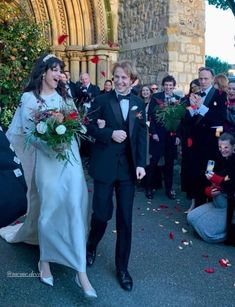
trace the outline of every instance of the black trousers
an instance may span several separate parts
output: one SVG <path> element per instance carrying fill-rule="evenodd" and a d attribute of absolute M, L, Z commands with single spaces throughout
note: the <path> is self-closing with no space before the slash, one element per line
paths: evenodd
<path fill-rule="evenodd" d="M 111 183 L 105 183 L 97 181 L 94 181 L 93 210 L 90 233 L 88 238 L 87 249 L 91 251 L 97 248 L 97 245 L 104 235 L 107 223 L 112 217 L 113 209 L 113 193 L 115 190 L 116 198 L 116 226 L 117 234 L 115 258 L 115 265 L 118 270 L 127 270 L 131 247 L 132 221 L 132 214 L 134 195 L 134 183 L 132 178 L 126 180 L 117 180 Z"/>
<path fill-rule="evenodd" d="M 161 172 L 162 168 L 163 169 L 163 174 L 165 191 L 168 192 L 173 189 L 172 188 L 173 184 L 174 166 L 175 153 L 174 148 L 172 149 L 167 149 L 164 155 L 165 165 L 162 167 L 158 167 L 158 163 L 160 159 L 160 157 L 152 157 L 150 160 L 150 164 L 147 166 L 146 171 L 146 179 L 145 177 L 146 183 L 146 189 L 152 189 L 156 186 L 154 181 L 156 177 L 161 178 L 161 174 L 156 175 L 157 172 Z"/>

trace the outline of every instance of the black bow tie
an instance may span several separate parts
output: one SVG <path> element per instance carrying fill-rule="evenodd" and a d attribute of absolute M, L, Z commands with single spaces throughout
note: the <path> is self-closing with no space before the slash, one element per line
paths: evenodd
<path fill-rule="evenodd" d="M 206 94 L 205 92 L 201 92 L 200 91 L 199 96 L 203 97 L 207 95 Z"/>
<path fill-rule="evenodd" d="M 118 97 L 117 97 L 119 102 L 124 99 L 130 100 L 130 93 L 126 95 L 120 95 L 119 93 Z"/>

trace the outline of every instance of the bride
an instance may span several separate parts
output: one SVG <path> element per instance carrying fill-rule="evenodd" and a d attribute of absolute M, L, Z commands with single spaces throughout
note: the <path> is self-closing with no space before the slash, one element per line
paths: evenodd
<path fill-rule="evenodd" d="M 59 161 L 56 157 L 57 153 L 51 149 L 42 141 L 36 140 L 28 150 L 24 150 L 25 136 L 33 125 L 32 118 L 32 112 L 37 110 L 42 106 L 49 109 L 57 109 L 66 108 L 75 109 L 73 101 L 66 96 L 66 92 L 60 79 L 64 65 L 62 61 L 52 54 L 48 54 L 39 58 L 31 74 L 29 82 L 24 91 L 7 135 L 22 162 L 28 188 L 28 213 L 23 224 L 5 227 L 0 230 L 0 236 L 11 243 L 22 242 L 33 244 L 39 244 L 40 252 L 40 260 L 38 264 L 41 281 L 48 285 L 53 286 L 53 277 L 50 270 L 50 262 L 61 264 L 77 270 L 75 281 L 83 290 L 85 297 L 97 297 L 96 292 L 91 285 L 86 274 L 86 245 L 88 210 L 88 194 L 77 142 L 73 139 L 72 146 L 72 155 L 69 151 L 69 158 L 72 163 L 66 163 Z"/>

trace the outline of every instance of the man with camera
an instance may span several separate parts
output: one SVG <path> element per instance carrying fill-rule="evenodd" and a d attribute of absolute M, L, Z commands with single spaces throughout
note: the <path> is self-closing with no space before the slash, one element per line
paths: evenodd
<path fill-rule="evenodd" d="M 79 82 L 76 83 L 76 90 L 77 106 L 82 105 L 80 104 L 84 105 L 88 110 L 91 106 L 91 104 L 97 95 L 98 96 L 100 93 L 100 89 L 98 86 L 94 85 L 90 82 L 90 78 L 89 74 L 85 72 L 86 73 L 81 73 L 80 77 Z"/>

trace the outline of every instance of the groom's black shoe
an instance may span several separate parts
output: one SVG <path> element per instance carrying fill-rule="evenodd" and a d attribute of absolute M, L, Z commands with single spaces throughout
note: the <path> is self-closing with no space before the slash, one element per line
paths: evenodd
<path fill-rule="evenodd" d="M 127 291 L 131 291 L 133 286 L 133 281 L 128 271 L 126 269 L 125 271 L 121 270 L 117 270 L 117 276 L 119 283 L 123 289 Z"/>
<path fill-rule="evenodd" d="M 96 250 L 92 250 L 92 251 L 87 250 L 86 258 L 87 262 L 88 267 L 89 266 L 92 266 L 95 261 L 96 257 Z"/>

